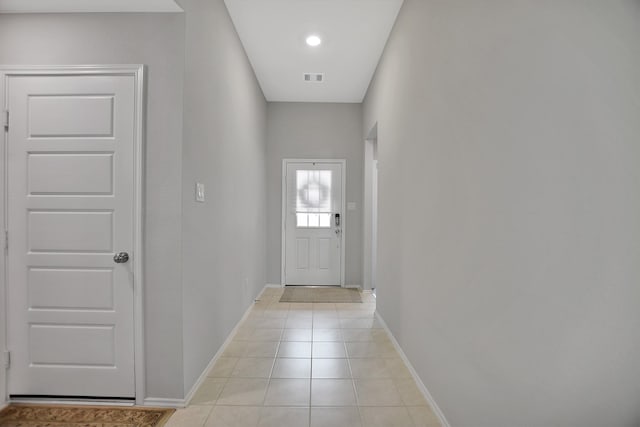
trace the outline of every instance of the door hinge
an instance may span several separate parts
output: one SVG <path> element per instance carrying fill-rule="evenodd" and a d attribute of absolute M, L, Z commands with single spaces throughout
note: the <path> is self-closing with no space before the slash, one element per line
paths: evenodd
<path fill-rule="evenodd" d="M 6 251 L 8 251 L 9 245 L 9 236 L 8 231 L 5 231 L 5 244 L 4 246 Z"/>
<path fill-rule="evenodd" d="M 4 365 L 5 369 L 9 369 L 10 368 L 11 358 L 10 354 L 11 355 L 10 351 L 5 351 L 4 354 Z"/>
<path fill-rule="evenodd" d="M 2 116 L 4 130 L 7 131 L 9 130 L 9 110 L 4 110 Z"/>

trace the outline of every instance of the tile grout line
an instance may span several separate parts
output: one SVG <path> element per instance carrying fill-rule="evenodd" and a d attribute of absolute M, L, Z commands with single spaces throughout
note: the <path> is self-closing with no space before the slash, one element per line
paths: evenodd
<path fill-rule="evenodd" d="M 316 334 L 316 328 L 325 322 L 325 319 L 334 317 L 338 319 L 338 323 L 329 328 L 323 328 L 326 329 L 340 331 L 340 338 L 334 341 L 341 342 L 347 364 L 348 371 L 351 381 L 352 389 L 355 396 L 355 404 L 360 421 L 364 422 L 362 409 L 366 409 L 361 404 L 357 391 L 356 380 L 353 369 L 351 355 L 348 349 L 348 343 L 353 342 L 357 343 L 360 341 L 348 341 L 344 334 L 345 325 L 349 328 L 357 330 L 362 329 L 371 332 L 375 329 L 370 324 L 367 328 L 364 316 L 360 317 L 356 314 L 349 314 L 349 310 L 339 311 L 336 306 L 336 311 L 316 310 L 311 306 L 311 341 L 310 345 L 311 351 L 309 368 L 309 401 L 307 406 L 309 411 L 308 418 L 309 425 L 311 425 L 313 405 L 312 406 L 313 392 L 313 370 L 315 363 L 314 350 L 317 344 L 319 345 L 325 341 L 316 341 Z M 291 318 L 295 318 L 296 310 L 292 310 L 289 306 L 286 310 L 285 324 L 281 329 L 276 347 L 276 353 L 270 369 L 268 382 L 261 408 L 264 411 L 267 393 L 272 381 L 279 352 L 284 340 L 287 329 L 287 323 L 293 326 L 294 322 L 287 322 Z M 376 346 L 377 340 L 373 336 L 370 341 L 371 349 L 364 354 L 363 352 L 364 359 L 371 358 L 379 358 L 386 361 L 390 356 L 381 357 L 375 352 L 372 353 Z M 399 390 L 394 377 L 392 377 L 393 388 L 399 395 Z M 299 309 L 298 314 L 306 313 L 309 311 L 304 307 L 295 307 Z M 258 314 L 264 318 L 265 312 L 270 308 L 265 308 Z M 401 406 L 408 407 L 404 398 L 400 396 L 402 402 Z M 267 306 L 277 310 L 277 305 L 272 303 Z M 211 416 L 212 409 L 205 419 L 205 424 Z M 292 407 L 289 405 L 272 405 L 275 407 Z M 228 377 L 224 379 L 224 385 L 232 378 Z M 352 405 L 335 405 L 333 407 L 346 407 Z M 326 357 L 329 359 L 342 359 L 339 357 Z M 230 405 L 233 406 L 247 406 L 245 405 Z M 214 406 L 218 405 L 216 400 Z M 398 405 L 392 405 L 389 407 L 394 407 Z M 384 328 L 380 329 L 385 332 Z M 385 407 L 388 405 L 380 405 Z"/>

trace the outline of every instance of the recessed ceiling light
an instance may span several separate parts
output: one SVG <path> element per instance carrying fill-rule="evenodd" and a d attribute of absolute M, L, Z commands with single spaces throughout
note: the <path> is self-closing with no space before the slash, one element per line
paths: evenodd
<path fill-rule="evenodd" d="M 306 43 L 310 46 L 314 47 L 318 46 L 322 43 L 322 39 L 318 36 L 316 35 L 311 35 L 306 38 Z"/>

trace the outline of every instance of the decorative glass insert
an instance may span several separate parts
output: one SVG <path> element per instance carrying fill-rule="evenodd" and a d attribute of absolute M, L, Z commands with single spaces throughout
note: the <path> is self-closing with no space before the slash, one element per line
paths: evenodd
<path fill-rule="evenodd" d="M 331 217 L 333 208 L 332 203 L 332 171 L 328 170 L 298 170 L 296 173 L 296 211 L 297 227 L 302 228 L 331 228 Z"/>

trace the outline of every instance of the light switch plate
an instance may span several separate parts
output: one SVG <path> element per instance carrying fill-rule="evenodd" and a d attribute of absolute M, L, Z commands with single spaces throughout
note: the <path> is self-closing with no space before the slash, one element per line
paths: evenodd
<path fill-rule="evenodd" d="M 205 188 L 204 184 L 200 183 L 196 183 L 196 187 L 195 194 L 196 202 L 204 203 L 205 201 Z"/>
<path fill-rule="evenodd" d="M 348 202 L 347 205 L 347 210 L 350 211 L 355 211 L 357 206 L 355 202 Z"/>

